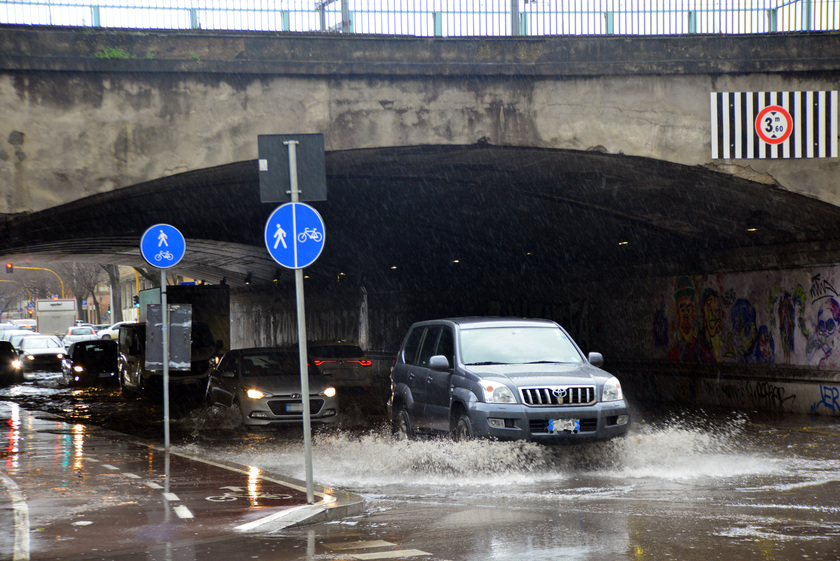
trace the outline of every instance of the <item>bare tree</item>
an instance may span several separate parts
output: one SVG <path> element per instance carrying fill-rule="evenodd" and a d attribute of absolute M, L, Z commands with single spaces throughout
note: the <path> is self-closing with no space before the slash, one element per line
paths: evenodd
<path fill-rule="evenodd" d="M 96 318 L 101 317 L 100 305 L 96 293 L 96 286 L 102 281 L 102 270 L 99 265 L 83 263 L 65 263 L 56 268 L 64 280 L 65 289 L 69 289 L 69 291 L 77 301 L 77 310 L 83 310 L 82 302 L 87 300 L 90 295 L 93 299 L 93 301 L 96 312 Z"/>
<path fill-rule="evenodd" d="M 122 300 L 121 296 L 119 267 L 116 265 L 101 265 L 108 276 L 111 296 L 110 304 L 111 312 L 110 323 L 115 323 L 123 321 L 122 308 Z"/>

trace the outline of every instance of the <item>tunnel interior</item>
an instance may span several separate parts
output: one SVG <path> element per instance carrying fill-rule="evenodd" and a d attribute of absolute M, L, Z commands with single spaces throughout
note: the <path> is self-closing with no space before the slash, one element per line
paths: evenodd
<path fill-rule="evenodd" d="M 766 184 L 753 182 L 709 169 L 603 152 L 491 146 L 481 144 L 465 146 L 419 146 L 338 151 L 326 153 L 328 200 L 309 203 L 322 215 L 327 233 L 323 253 L 305 272 L 313 288 L 365 285 L 369 291 L 413 291 L 420 299 L 432 295 L 446 302 L 489 301 L 515 294 L 526 299 L 554 298 L 559 286 L 625 278 L 797 266 L 811 254 L 795 248 L 831 245 L 840 239 L 840 208 Z M 93 196 L 38 212 L 4 216 L 0 225 L 0 245 L 7 260 L 72 261 L 145 266 L 139 251 L 139 238 L 151 224 L 175 224 L 187 239 L 187 252 L 176 273 L 213 283 L 243 284 L 248 275 L 253 284 L 290 285 L 294 274 L 271 260 L 263 241 L 265 222 L 278 203 L 261 203 L 256 159 L 166 177 Z M 461 304 L 459 312 L 471 310 L 469 304 Z"/>

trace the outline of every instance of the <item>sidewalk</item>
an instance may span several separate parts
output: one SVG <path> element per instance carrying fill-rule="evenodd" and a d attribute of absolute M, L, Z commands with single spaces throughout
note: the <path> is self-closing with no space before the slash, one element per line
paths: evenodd
<path fill-rule="evenodd" d="M 89 555 L 104 556 L 239 533 L 272 531 L 303 523 L 334 519 L 363 512 L 363 498 L 315 486 L 315 504 L 307 505 L 305 483 L 250 467 L 183 455 L 135 442 L 119 433 L 53 420 L 48 413 L 20 409 L 16 404 L 0 403 L 0 416 L 8 426 L 0 439 L 0 497 L 2 530 L 0 537 L 0 559 L 80 558 Z"/>

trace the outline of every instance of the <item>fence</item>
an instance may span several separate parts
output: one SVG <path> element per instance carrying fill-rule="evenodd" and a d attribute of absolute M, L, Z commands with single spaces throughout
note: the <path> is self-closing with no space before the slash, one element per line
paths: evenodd
<path fill-rule="evenodd" d="M 464 37 L 525 35 L 541 36 L 572 35 L 608 35 L 746 34 L 803 31 L 840 31 L 840 0 L 146 0 L 112 0 L 100 3 L 81 0 L 0 0 L 0 24 L 149 29 L 241 30 L 275 32 L 333 32 L 420 36 Z"/>

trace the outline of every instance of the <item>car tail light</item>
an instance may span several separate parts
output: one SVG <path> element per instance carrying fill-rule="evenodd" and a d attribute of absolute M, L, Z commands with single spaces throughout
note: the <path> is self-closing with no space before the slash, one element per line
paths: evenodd
<path fill-rule="evenodd" d="M 362 366 L 371 366 L 373 361 L 369 360 L 348 360 L 345 362 L 350 363 L 357 363 L 361 365 Z"/>
<path fill-rule="evenodd" d="M 333 360 L 314 360 L 314 364 L 317 366 L 320 366 L 324 364 L 332 363 L 336 363 L 339 361 Z"/>

